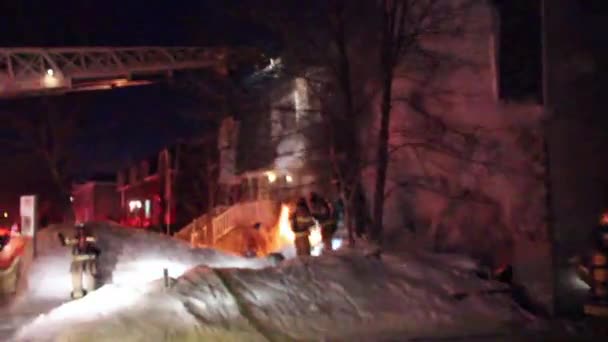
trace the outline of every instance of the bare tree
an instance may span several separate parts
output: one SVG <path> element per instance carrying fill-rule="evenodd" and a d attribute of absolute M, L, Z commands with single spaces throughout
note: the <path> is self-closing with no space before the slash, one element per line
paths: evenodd
<path fill-rule="evenodd" d="M 76 172 L 80 158 L 78 148 L 80 140 L 84 135 L 87 117 L 81 111 L 81 105 L 68 105 L 56 98 L 40 98 L 28 107 L 29 112 L 21 113 L 2 113 L 3 118 L 10 128 L 12 134 L 3 139 L 9 146 L 13 146 L 20 153 L 29 154 L 41 161 L 49 176 L 56 188 L 64 210 L 71 210 L 70 200 L 72 182 Z"/>
<path fill-rule="evenodd" d="M 179 176 L 176 180 L 176 204 L 180 213 L 180 217 L 192 219 L 198 217 L 203 213 L 212 214 L 207 216 L 209 221 L 213 218 L 212 213 L 218 202 L 220 188 L 218 182 L 218 154 L 216 134 L 213 132 L 207 132 L 196 138 L 184 140 L 180 145 L 179 152 Z M 184 225 L 187 222 L 179 222 Z"/>
<path fill-rule="evenodd" d="M 383 227 L 384 205 L 386 194 L 386 186 L 390 149 L 389 145 L 394 83 L 400 69 L 407 68 L 407 63 L 413 55 L 420 55 L 426 58 L 434 58 L 425 51 L 422 42 L 435 36 L 456 34 L 459 30 L 459 12 L 471 5 L 468 1 L 461 1 L 451 2 L 436 0 L 382 0 L 378 2 L 380 39 L 379 78 L 381 90 L 380 119 L 380 128 L 378 136 L 377 152 L 376 177 L 373 212 L 374 224 L 370 234 L 375 241 L 381 242 Z"/>

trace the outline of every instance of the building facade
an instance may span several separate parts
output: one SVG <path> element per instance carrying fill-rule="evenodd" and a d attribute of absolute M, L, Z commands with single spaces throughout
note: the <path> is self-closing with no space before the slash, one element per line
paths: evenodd
<path fill-rule="evenodd" d="M 117 191 L 119 195 L 120 211 L 120 221 L 123 225 L 140 228 L 153 228 L 161 231 L 175 223 L 175 205 L 172 192 L 177 168 L 177 157 L 179 150 L 179 146 L 175 145 L 159 151 L 159 153 L 135 163 L 117 172 Z"/>
<path fill-rule="evenodd" d="M 295 197 L 307 195 L 310 191 L 330 192 L 332 181 L 331 165 L 328 158 L 329 148 L 327 137 L 327 126 L 323 123 L 321 115 L 321 105 L 311 86 L 304 77 L 281 76 L 279 69 L 277 78 L 261 81 L 258 89 L 251 91 L 258 100 L 253 109 L 237 114 L 240 129 L 237 135 L 236 168 L 245 194 L 259 194 L 264 198 L 270 194 L 278 200 L 287 200 L 288 195 L 292 201 Z M 272 64 L 277 68 L 281 66 L 280 61 L 276 61 Z"/>
<path fill-rule="evenodd" d="M 116 182 L 109 180 L 93 180 L 87 182 L 73 185 L 71 200 L 74 213 L 75 222 L 106 221 L 117 221 L 120 217 L 120 210 L 118 193 L 116 191 Z"/>
<path fill-rule="evenodd" d="M 155 155 L 131 164 L 117 173 L 117 190 L 119 195 L 121 218 L 120 222 L 125 226 L 150 229 L 157 231 L 170 233 L 186 224 L 206 211 L 209 198 L 210 185 L 216 185 L 218 176 L 216 172 L 207 173 L 210 160 L 217 161 L 217 147 L 205 141 L 197 141 L 191 140 L 176 143 L 163 149 Z M 225 192 L 222 187 L 213 193 L 214 198 L 226 197 Z"/>

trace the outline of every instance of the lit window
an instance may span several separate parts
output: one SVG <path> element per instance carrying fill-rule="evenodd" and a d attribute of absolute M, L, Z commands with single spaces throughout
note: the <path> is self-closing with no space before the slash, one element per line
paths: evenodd
<path fill-rule="evenodd" d="M 144 203 L 144 208 L 145 218 L 150 218 L 151 216 L 151 201 L 147 199 Z"/>
<path fill-rule="evenodd" d="M 133 201 L 129 201 L 129 210 L 132 212 L 138 210 L 136 209 L 141 209 L 142 205 L 141 201 L 137 200 L 131 200 Z"/>
<path fill-rule="evenodd" d="M 274 172 L 270 171 L 271 172 L 267 172 L 266 175 L 268 179 L 268 180 L 270 183 L 274 183 L 276 181 L 277 177 L 277 176 Z"/>

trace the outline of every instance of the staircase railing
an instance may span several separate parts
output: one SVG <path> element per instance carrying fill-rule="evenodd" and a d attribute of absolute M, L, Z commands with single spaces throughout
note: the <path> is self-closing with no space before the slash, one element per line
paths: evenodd
<path fill-rule="evenodd" d="M 264 217 L 270 213 L 266 212 L 273 206 L 274 202 L 271 200 L 257 200 L 259 201 L 244 202 L 233 205 L 221 214 L 217 216 L 212 220 L 213 230 L 213 243 L 216 243 L 220 239 L 225 236 L 238 226 L 244 226 L 252 224 L 256 222 L 262 222 L 268 220 Z"/>
<path fill-rule="evenodd" d="M 236 227 L 236 223 L 235 216 L 239 214 L 238 210 L 238 206 L 232 206 L 225 211 L 219 215 L 213 218 L 212 223 L 212 227 L 213 235 L 212 233 L 213 245 L 222 237 L 226 235 Z"/>
<path fill-rule="evenodd" d="M 192 246 L 213 245 L 219 240 L 231 232 L 236 228 L 254 224 L 256 222 L 265 222 L 269 221 L 268 216 L 273 216 L 268 212 L 275 202 L 271 200 L 257 200 L 259 201 L 241 202 L 229 207 L 225 207 L 220 210 L 215 210 L 216 216 L 212 219 L 211 230 L 211 238 L 207 233 L 208 231 L 206 215 L 202 215 L 180 230 L 185 235 L 189 235 Z"/>
<path fill-rule="evenodd" d="M 205 215 L 195 219 L 190 223 L 179 231 L 176 235 L 176 237 L 189 241 L 193 247 L 201 247 L 208 242 L 205 240 L 206 233 L 205 220 Z"/>

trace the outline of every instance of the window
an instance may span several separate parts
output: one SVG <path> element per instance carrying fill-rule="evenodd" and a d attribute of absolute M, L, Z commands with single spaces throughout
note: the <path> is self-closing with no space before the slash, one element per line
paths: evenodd
<path fill-rule="evenodd" d="M 129 211 L 132 213 L 137 211 L 140 209 L 142 204 L 141 201 L 137 200 L 132 200 L 128 202 L 129 207 Z"/>
<path fill-rule="evenodd" d="M 521 100 L 532 99 L 541 100 L 542 85 L 541 87 L 542 69 L 540 0 L 504 0 L 494 1 L 499 12 L 499 16 L 498 41 L 495 47 L 498 52 L 497 60 L 498 64 L 497 72 L 499 81 L 498 92 L 501 99 L 506 100 Z"/>
<path fill-rule="evenodd" d="M 152 218 L 151 217 L 151 201 L 148 199 L 146 199 L 144 203 L 144 214 L 146 219 Z"/>

